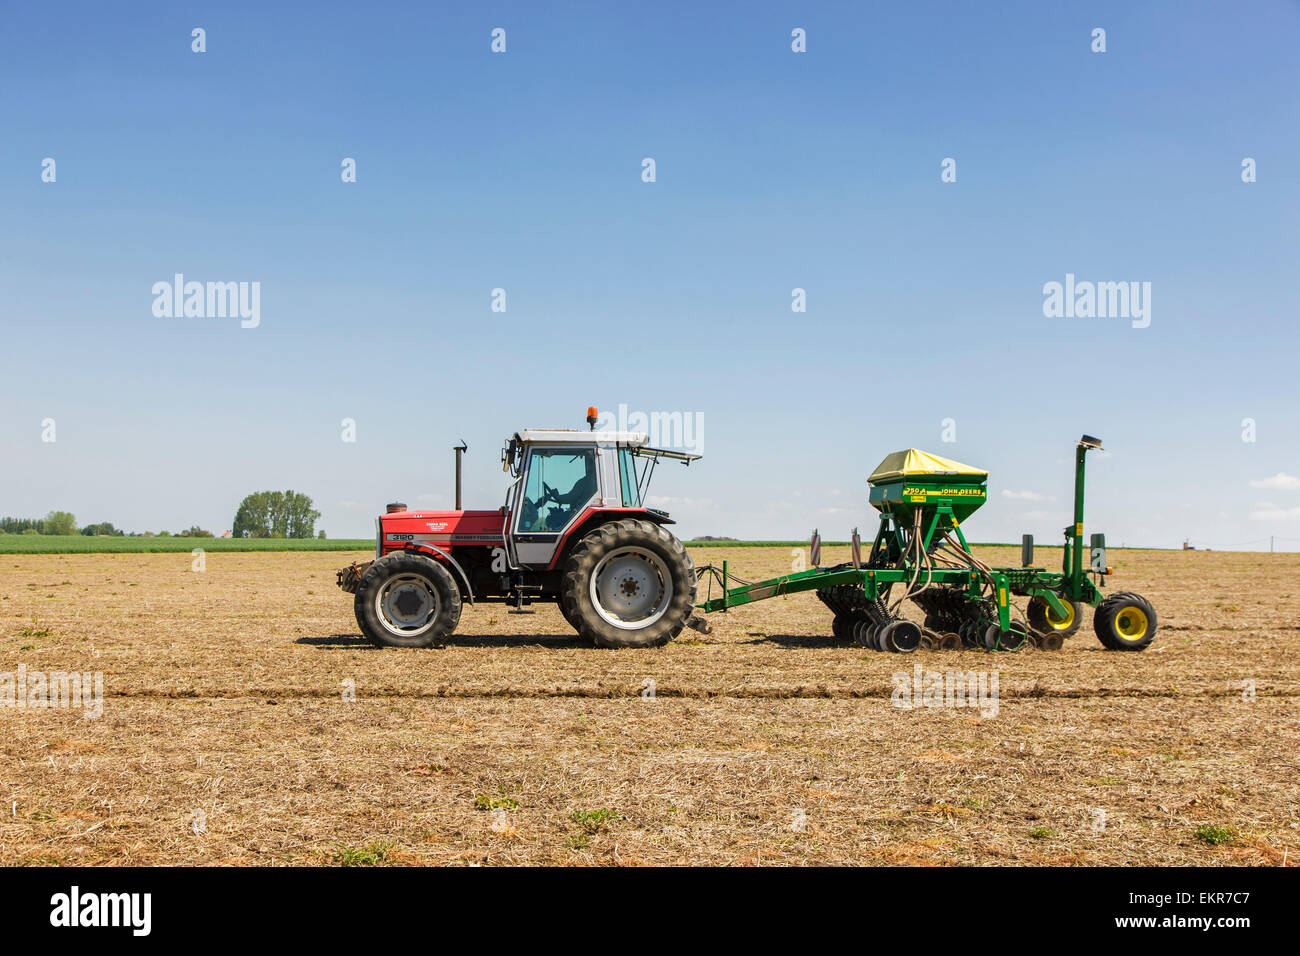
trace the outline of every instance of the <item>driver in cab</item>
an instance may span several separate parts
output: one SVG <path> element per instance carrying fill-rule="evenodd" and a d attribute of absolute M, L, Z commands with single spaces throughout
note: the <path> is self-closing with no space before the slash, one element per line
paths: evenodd
<path fill-rule="evenodd" d="M 588 456 L 585 462 L 585 474 L 575 482 L 568 492 L 561 493 L 543 481 L 543 494 L 538 505 L 549 501 L 554 502 L 558 507 L 551 509 L 544 520 L 548 530 L 558 530 L 566 524 L 578 506 L 585 504 L 597 491 L 597 482 L 594 457 Z"/>

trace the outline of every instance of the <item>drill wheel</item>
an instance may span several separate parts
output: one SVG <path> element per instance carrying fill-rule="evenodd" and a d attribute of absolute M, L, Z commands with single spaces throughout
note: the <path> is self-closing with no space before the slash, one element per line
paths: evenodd
<path fill-rule="evenodd" d="M 1028 629 L 1021 621 L 1012 621 L 1007 631 L 1002 631 L 999 624 L 995 622 L 988 625 L 983 634 L 983 643 L 986 649 L 993 650 L 1016 651 L 1021 650 L 1029 635 Z"/>
<path fill-rule="evenodd" d="M 853 641 L 861 646 L 876 649 L 872 641 L 873 633 L 876 626 L 869 618 L 863 617 L 855 620 L 851 630 Z"/>
<path fill-rule="evenodd" d="M 922 631 L 919 626 L 910 620 L 900 619 L 889 623 L 878 629 L 877 638 L 883 649 L 897 653 L 913 653 L 921 643 L 922 637 Z"/>
<path fill-rule="evenodd" d="M 956 633 L 949 631 L 938 634 L 933 641 L 935 649 L 942 651 L 950 651 L 959 650 L 963 647 L 961 637 Z"/>
<path fill-rule="evenodd" d="M 1032 629 L 1040 634 L 1047 633 L 1056 633 L 1064 640 L 1077 632 L 1082 624 L 1083 616 L 1082 603 L 1062 598 L 1068 612 L 1063 618 L 1053 612 L 1045 599 L 1038 595 L 1033 595 L 1026 608 L 1026 617 Z"/>
<path fill-rule="evenodd" d="M 1094 630 L 1103 645 L 1112 650 L 1141 651 L 1150 645 L 1154 638 L 1157 627 L 1156 613 L 1148 600 L 1132 592 L 1118 592 L 1109 596 L 1098 605 L 1094 614 Z"/>
<path fill-rule="evenodd" d="M 1047 632 L 1049 633 L 1036 633 L 1031 635 L 1031 639 L 1037 649 L 1045 651 L 1059 651 L 1063 647 L 1064 639 L 1059 633 Z"/>

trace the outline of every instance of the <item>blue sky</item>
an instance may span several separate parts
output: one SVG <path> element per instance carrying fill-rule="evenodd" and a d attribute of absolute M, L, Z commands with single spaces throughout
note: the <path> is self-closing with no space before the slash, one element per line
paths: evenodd
<path fill-rule="evenodd" d="M 228 528 L 241 496 L 257 489 L 294 487 L 313 496 L 331 537 L 368 536 L 385 501 L 447 506 L 453 443 L 467 439 L 466 502 L 492 508 L 503 500 L 498 448 L 520 426 L 580 426 L 586 405 L 687 413 L 704 421 L 703 462 L 659 471 L 655 488 L 687 533 L 779 538 L 871 527 L 864 478 L 889 451 L 916 445 L 990 470 L 990 501 L 968 526 L 976 540 L 1057 539 L 1068 515 L 1072 441 L 1087 430 L 1110 449 L 1090 467 L 1089 525 L 1117 544 L 1226 546 L 1300 548 L 1300 386 L 1297 382 L 1300 110 L 1300 6 L 1264 3 L 762 4 L 48 4 L 11 7 L 0 43 L 0 311 L 5 356 L 0 384 L 0 513 L 32 517 L 56 508 L 130 529 Z M 1152 282 L 1150 327 L 1115 318 L 1045 318 L 1042 287 L 1073 272 L 1080 280 Z M 154 317 L 151 286 L 180 272 L 189 280 L 261 282 L 261 321 Z M 357 183 L 340 182 L 343 157 L 357 160 Z M 492 28 L 506 29 L 507 52 L 490 52 Z M 207 52 L 191 53 L 192 28 L 206 29 Z M 791 52 L 793 28 L 807 30 L 807 53 Z M 939 181 L 944 158 L 957 160 L 957 182 Z M 492 289 L 506 289 L 507 312 L 490 311 Z M 1242 158 L 1257 161 L 1258 181 L 1242 183 Z M 1106 53 L 1090 51 L 1093 28 L 1106 29 Z M 793 288 L 806 289 L 807 312 L 791 312 Z M 956 443 L 939 440 L 944 418 L 956 420 Z M 356 420 L 356 442 L 340 441 L 342 419 Z M 56 160 L 57 181 L 41 182 L 43 158 Z M 655 158 L 656 182 L 642 182 L 642 158 Z M 55 419 L 57 441 L 42 442 L 43 419 Z M 1255 420 L 1256 441 L 1242 442 L 1244 418 Z"/>

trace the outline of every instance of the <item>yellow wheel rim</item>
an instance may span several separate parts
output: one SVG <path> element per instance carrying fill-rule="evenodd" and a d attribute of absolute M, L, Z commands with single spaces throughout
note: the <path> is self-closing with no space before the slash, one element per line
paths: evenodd
<path fill-rule="evenodd" d="M 1147 616 L 1141 609 L 1135 606 L 1127 606 L 1120 611 L 1115 620 L 1115 630 L 1121 639 L 1132 641 L 1140 639 L 1146 634 L 1149 624 Z"/>
<path fill-rule="evenodd" d="M 1075 609 L 1073 603 L 1067 602 L 1065 604 L 1066 611 L 1065 615 L 1058 616 L 1051 606 L 1047 604 L 1046 611 L 1046 615 L 1047 621 L 1051 627 L 1057 630 L 1063 630 L 1067 629 L 1073 625 L 1075 618 Z"/>

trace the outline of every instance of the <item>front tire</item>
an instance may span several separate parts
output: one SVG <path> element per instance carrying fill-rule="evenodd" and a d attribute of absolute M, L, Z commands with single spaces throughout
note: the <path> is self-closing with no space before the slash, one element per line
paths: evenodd
<path fill-rule="evenodd" d="M 566 563 L 561 593 L 565 617 L 575 625 L 579 633 L 599 646 L 616 648 L 661 646 L 676 637 L 693 611 L 696 585 L 694 567 L 682 543 L 662 527 L 649 521 L 631 519 L 609 522 L 587 534 L 574 547 Z"/>
<path fill-rule="evenodd" d="M 357 620 L 364 635 L 375 645 L 411 648 L 441 646 L 456 628 L 462 608 L 460 590 L 448 569 L 439 562 L 413 551 L 398 551 L 374 561 L 362 576 L 355 594 L 354 607 Z"/>

